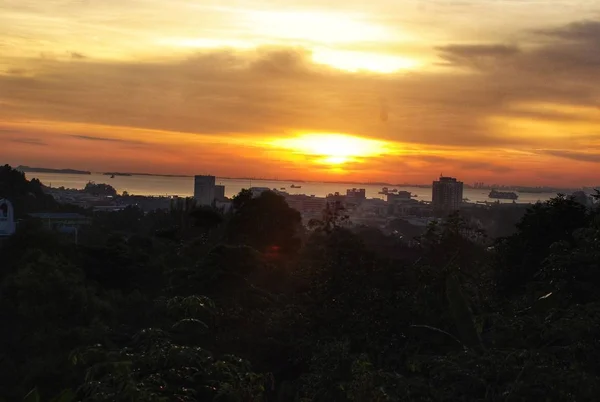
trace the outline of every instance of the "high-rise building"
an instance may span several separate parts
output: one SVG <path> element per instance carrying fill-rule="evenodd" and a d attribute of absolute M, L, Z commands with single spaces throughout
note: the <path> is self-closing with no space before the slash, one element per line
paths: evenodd
<path fill-rule="evenodd" d="M 441 176 L 439 180 L 433 182 L 432 191 L 432 204 L 435 211 L 442 212 L 452 212 L 460 209 L 463 198 L 463 182 L 457 181 L 456 178 Z"/>
<path fill-rule="evenodd" d="M 215 189 L 214 192 L 215 200 L 220 201 L 226 200 L 225 199 L 225 186 L 223 185 L 217 185 L 213 188 Z"/>
<path fill-rule="evenodd" d="M 212 205 L 215 199 L 215 177 L 211 176 L 197 175 L 194 179 L 194 197 L 199 205 L 205 206 L 208 205 Z"/>

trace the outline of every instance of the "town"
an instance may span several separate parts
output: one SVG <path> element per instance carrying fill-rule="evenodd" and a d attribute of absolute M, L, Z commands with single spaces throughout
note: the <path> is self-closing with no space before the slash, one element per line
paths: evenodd
<path fill-rule="evenodd" d="M 367 227 L 376 228 L 386 235 L 394 235 L 409 241 L 416 236 L 422 235 L 429 225 L 457 211 L 474 227 L 486 232 L 492 238 L 508 235 L 531 204 L 514 202 L 518 197 L 516 193 L 491 190 L 490 195 L 495 201 L 471 202 L 463 197 L 464 183 L 453 177 L 442 176 L 432 182 L 431 201 L 417 200 L 414 195 L 407 191 L 390 190 L 385 186 L 380 193 L 384 198 L 367 198 L 365 188 L 348 188 L 344 194 L 337 192 L 321 197 L 303 194 L 290 194 L 283 188 L 252 187 L 248 189 L 255 198 L 264 192 L 271 191 L 283 197 L 290 207 L 300 212 L 304 226 L 310 229 L 313 223 L 322 219 L 327 208 L 334 205 L 342 211 L 345 218 L 342 224 L 348 228 Z M 89 212 L 93 214 L 118 211 L 134 206 L 145 212 L 175 208 L 185 202 L 186 197 L 170 196 L 150 196 L 130 195 L 125 191 L 120 195 L 111 185 L 88 182 L 84 189 L 53 188 L 42 185 L 44 192 L 62 204 L 75 206 L 89 213 L 63 212 L 40 212 L 29 216 L 43 221 L 48 228 L 76 235 L 80 227 L 90 223 Z M 228 213 L 232 208 L 232 199 L 225 197 L 225 186 L 216 184 L 216 177 L 209 175 L 195 175 L 192 201 L 195 207 L 211 207 L 222 213 Z M 580 190 L 572 195 L 582 204 L 590 206 L 594 199 Z M 513 202 L 499 202 L 499 199 L 511 200 Z M 16 224 L 12 224 L 10 231 L 16 230 Z M 482 188 L 483 183 L 476 183 L 476 187 Z"/>

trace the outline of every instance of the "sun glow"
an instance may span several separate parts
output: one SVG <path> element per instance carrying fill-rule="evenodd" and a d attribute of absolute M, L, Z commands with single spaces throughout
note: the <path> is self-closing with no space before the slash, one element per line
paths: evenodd
<path fill-rule="evenodd" d="M 389 30 L 376 24 L 371 23 L 358 15 L 353 15 L 337 12 L 307 11 L 286 11 L 269 11 L 247 12 L 248 23 L 252 30 L 260 36 L 317 43 L 352 43 L 362 41 L 388 41 L 393 34 Z"/>
<path fill-rule="evenodd" d="M 303 155 L 312 158 L 316 164 L 320 164 L 333 166 L 340 165 L 350 162 L 359 162 L 364 159 L 389 154 L 394 152 L 393 146 L 383 141 L 363 138 L 344 134 L 324 133 L 311 133 L 309 134 L 304 134 L 289 138 L 279 138 L 268 141 L 268 145 L 277 148 L 288 150 L 297 155 Z"/>
<path fill-rule="evenodd" d="M 338 69 L 352 72 L 363 71 L 368 71 L 378 73 L 393 73 L 398 71 L 414 69 L 420 66 L 419 61 L 409 58 L 400 56 L 369 53 L 356 51 L 345 51 L 326 49 L 318 49 L 313 52 L 313 61 L 320 64 L 324 64 Z"/>

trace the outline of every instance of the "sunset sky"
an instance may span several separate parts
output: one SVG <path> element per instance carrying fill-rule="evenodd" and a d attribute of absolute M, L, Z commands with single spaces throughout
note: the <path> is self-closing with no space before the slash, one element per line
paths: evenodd
<path fill-rule="evenodd" d="M 0 163 L 60 168 L 174 174 L 212 174 L 220 176 L 425 183 L 443 173 L 470 182 L 573 186 L 600 184 L 600 2 L 596 0 L 276 0 L 0 0 Z"/>

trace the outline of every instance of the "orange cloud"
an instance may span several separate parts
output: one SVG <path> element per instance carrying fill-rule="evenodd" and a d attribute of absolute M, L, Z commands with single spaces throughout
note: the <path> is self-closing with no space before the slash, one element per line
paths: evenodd
<path fill-rule="evenodd" d="M 517 23 L 503 28 L 504 37 L 490 35 L 496 22 L 482 14 L 477 27 L 488 21 L 477 40 L 469 40 L 469 27 L 457 28 L 464 10 L 474 10 L 475 2 L 443 6 L 448 19 L 437 26 L 426 13 L 407 6 L 415 19 L 400 20 L 390 14 L 395 5 L 386 1 L 369 3 L 360 11 L 345 2 L 335 9 L 316 8 L 302 0 L 294 0 L 288 11 L 267 11 L 251 0 L 242 4 L 199 4 L 175 0 L 168 5 L 148 0 L 133 19 L 118 2 L 76 2 L 70 9 L 50 0 L 37 10 L 11 1 L 0 7 L 0 141 L 0 158 L 8 162 L 74 168 L 192 174 L 204 171 L 226 176 L 298 177 L 306 179 L 425 182 L 443 172 L 470 181 L 494 181 L 504 183 L 595 184 L 600 152 L 600 89 L 589 84 L 600 81 L 599 20 L 567 24 L 571 12 L 551 13 L 517 30 Z M 515 15 L 515 9 L 508 7 L 505 15 Z M 488 12 L 498 6 L 484 4 Z"/>
<path fill-rule="evenodd" d="M 548 150 L 530 153 L 493 149 L 479 149 L 475 152 L 456 147 L 437 147 L 417 146 L 408 143 L 384 142 L 345 136 L 321 134 L 316 136 L 266 137 L 260 141 L 242 134 L 222 136 L 75 123 L 34 121 L 3 123 L 0 127 L 0 140 L 7 146 L 0 148 L 0 159 L 13 164 L 41 165 L 56 168 L 71 167 L 96 171 L 120 171 L 179 174 L 211 173 L 219 176 L 246 177 L 298 178 L 321 181 L 349 180 L 358 181 L 427 182 L 442 172 L 450 172 L 466 181 L 510 181 L 516 184 L 539 183 L 552 184 L 557 178 L 567 180 L 570 185 L 576 183 L 568 175 L 578 174 L 581 185 L 592 182 L 596 178 L 589 168 L 597 160 Z M 346 140 L 350 140 L 344 150 L 336 149 L 335 145 Z M 565 166 L 564 158 L 569 158 L 570 162 Z M 313 142 L 321 138 L 322 144 Z"/>

